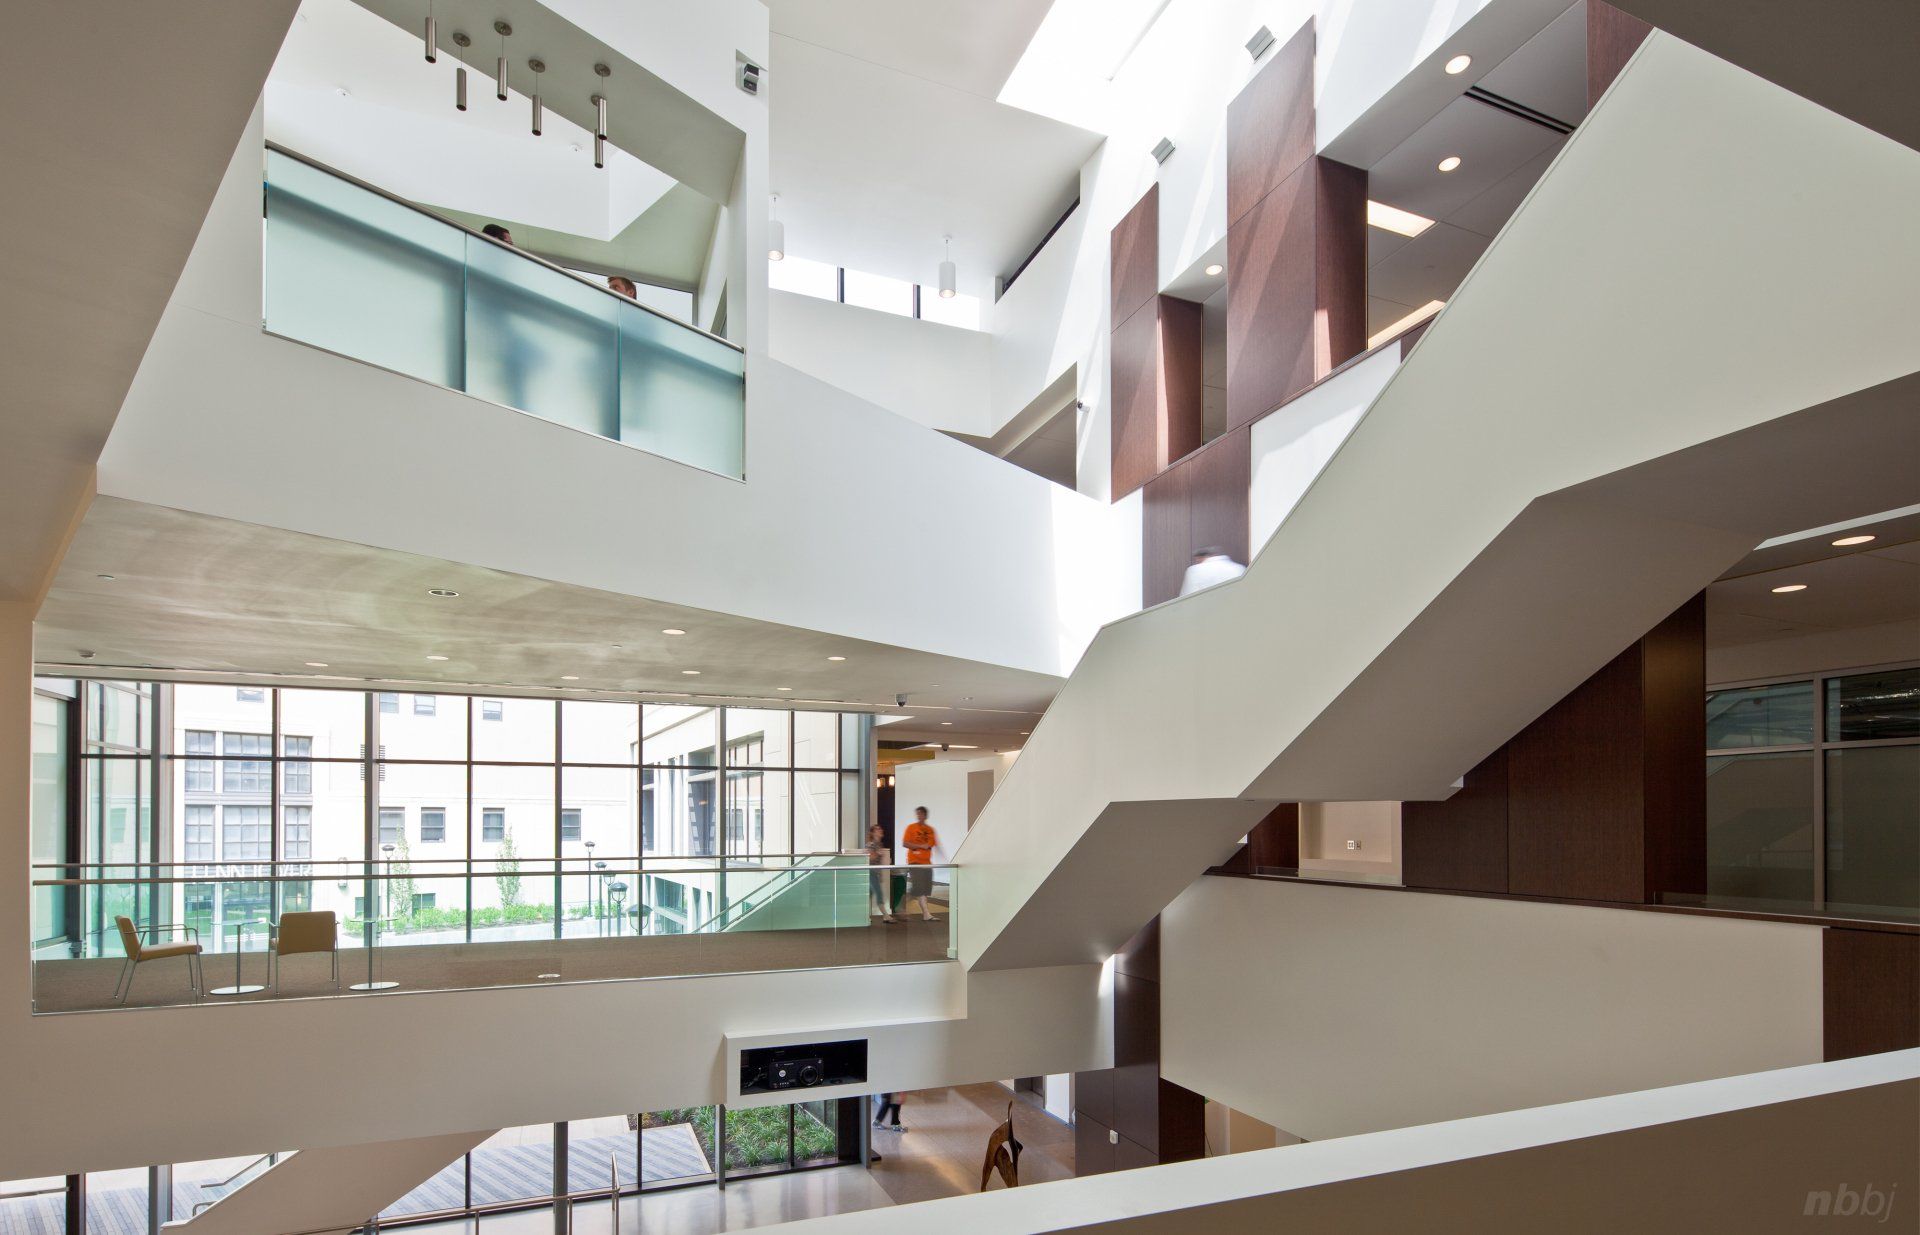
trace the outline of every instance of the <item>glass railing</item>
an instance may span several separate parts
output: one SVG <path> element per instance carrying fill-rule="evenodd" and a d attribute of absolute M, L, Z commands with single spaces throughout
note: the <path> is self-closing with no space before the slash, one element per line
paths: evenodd
<path fill-rule="evenodd" d="M 949 866 L 868 866 L 860 855 L 822 855 L 772 861 L 567 861 L 263 862 L 255 864 L 40 867 L 34 887 L 68 887 L 90 915 L 66 942 L 36 949 L 33 961 L 34 1012 L 46 1013 L 189 1003 L 309 997 L 941 961 L 957 956 L 956 868 Z"/>
<path fill-rule="evenodd" d="M 735 344 L 664 315 L 532 255 L 471 231 L 274 146 L 266 160 L 264 318 L 267 331 L 737 479 L 744 476 L 744 356 Z"/>

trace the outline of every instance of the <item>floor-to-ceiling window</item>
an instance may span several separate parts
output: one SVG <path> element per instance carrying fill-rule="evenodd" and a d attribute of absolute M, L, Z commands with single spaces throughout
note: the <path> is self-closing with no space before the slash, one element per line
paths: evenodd
<path fill-rule="evenodd" d="M 1709 894 L 1787 908 L 1805 907 L 1877 917 L 1920 917 L 1920 664 L 1730 685 L 1710 692 L 1707 701 L 1707 831 Z"/>
<path fill-rule="evenodd" d="M 34 879 L 51 881 L 74 874 L 66 865 L 74 859 L 71 770 L 73 765 L 72 716 L 75 708 L 72 683 L 48 683 L 45 689 L 37 690 L 32 699 L 30 861 Z M 32 889 L 31 930 L 35 952 L 67 950 L 74 927 L 69 915 L 71 900 L 67 886 L 43 886 Z"/>

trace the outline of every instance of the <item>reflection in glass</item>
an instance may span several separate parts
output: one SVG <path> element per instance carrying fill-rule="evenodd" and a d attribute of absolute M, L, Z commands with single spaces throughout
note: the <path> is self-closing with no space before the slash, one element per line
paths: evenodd
<path fill-rule="evenodd" d="M 1920 910 L 1920 745 L 1831 750 L 1826 753 L 1826 822 L 1827 900 L 1830 906 L 1852 906 L 1870 909 Z"/>
<path fill-rule="evenodd" d="M 1814 892 L 1813 863 L 1813 754 L 1804 752 L 1709 757 L 1707 761 L 1707 832 L 1708 892 L 1715 896 L 1811 904 Z"/>
<path fill-rule="evenodd" d="M 623 305 L 619 314 L 618 433 L 608 435 L 642 449 L 738 480 L 744 475 L 743 354 L 635 306 Z"/>
<path fill-rule="evenodd" d="M 638 755 L 639 710 L 636 704 L 567 700 L 561 704 L 562 759 L 566 763 L 634 764 Z"/>
<path fill-rule="evenodd" d="M 1827 681 L 1826 720 L 1828 741 L 1858 741 L 1920 738 L 1920 666 L 1836 678 Z"/>
<path fill-rule="evenodd" d="M 640 1171 L 643 1188 L 655 1188 L 710 1181 L 715 1178 L 713 1163 L 716 1158 L 717 1109 L 714 1105 L 649 1112 L 640 1117 L 641 1156 Z"/>
<path fill-rule="evenodd" d="M 483 701 L 481 714 L 473 723 L 473 758 L 478 761 L 551 763 L 555 757 L 555 730 L 556 704 L 553 700 L 519 698 Z M 496 704 L 497 712 L 484 711 L 486 703 Z M 483 719 L 497 713 L 498 719 Z"/>
<path fill-rule="evenodd" d="M 1706 696 L 1707 749 L 1714 750 L 1808 744 L 1814 741 L 1813 682 L 1806 681 L 1715 691 Z"/>

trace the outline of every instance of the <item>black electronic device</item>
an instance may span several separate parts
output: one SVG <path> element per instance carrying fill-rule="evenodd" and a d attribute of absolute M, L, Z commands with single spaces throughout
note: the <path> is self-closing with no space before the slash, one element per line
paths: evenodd
<path fill-rule="evenodd" d="M 799 1043 L 780 1046 L 743 1049 L 740 1054 L 740 1091 L 742 1095 L 806 1088 L 862 1083 L 867 1079 L 867 1039 L 820 1043 Z"/>

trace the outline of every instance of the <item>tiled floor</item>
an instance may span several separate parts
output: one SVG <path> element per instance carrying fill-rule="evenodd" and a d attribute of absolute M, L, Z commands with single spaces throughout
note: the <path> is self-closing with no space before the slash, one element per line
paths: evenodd
<path fill-rule="evenodd" d="M 724 1190 L 703 1186 L 623 1199 L 620 1219 L 622 1232 L 670 1232 L 681 1235 L 738 1231 L 811 1217 L 858 1211 L 892 1204 L 891 1199 L 863 1169 L 848 1167 L 733 1182 Z M 405 1228 L 420 1235 L 552 1235 L 553 1214 L 545 1209 Z M 605 1201 L 575 1205 L 573 1227 L 575 1235 L 612 1235 L 613 1219 Z"/>
<path fill-rule="evenodd" d="M 995 1127 L 1006 1118 L 1009 1101 L 1014 1103 L 1015 1134 L 1024 1147 L 1019 1166 L 1022 1185 L 1072 1177 L 1073 1173 L 1073 1132 L 1071 1126 L 1046 1113 L 1027 1095 L 1013 1096 L 1004 1085 L 990 1083 L 903 1093 L 901 1118 L 907 1132 L 873 1131 L 873 1147 L 883 1158 L 871 1168 L 875 1180 L 895 1203 L 902 1204 L 978 1192 L 987 1139 Z"/>

